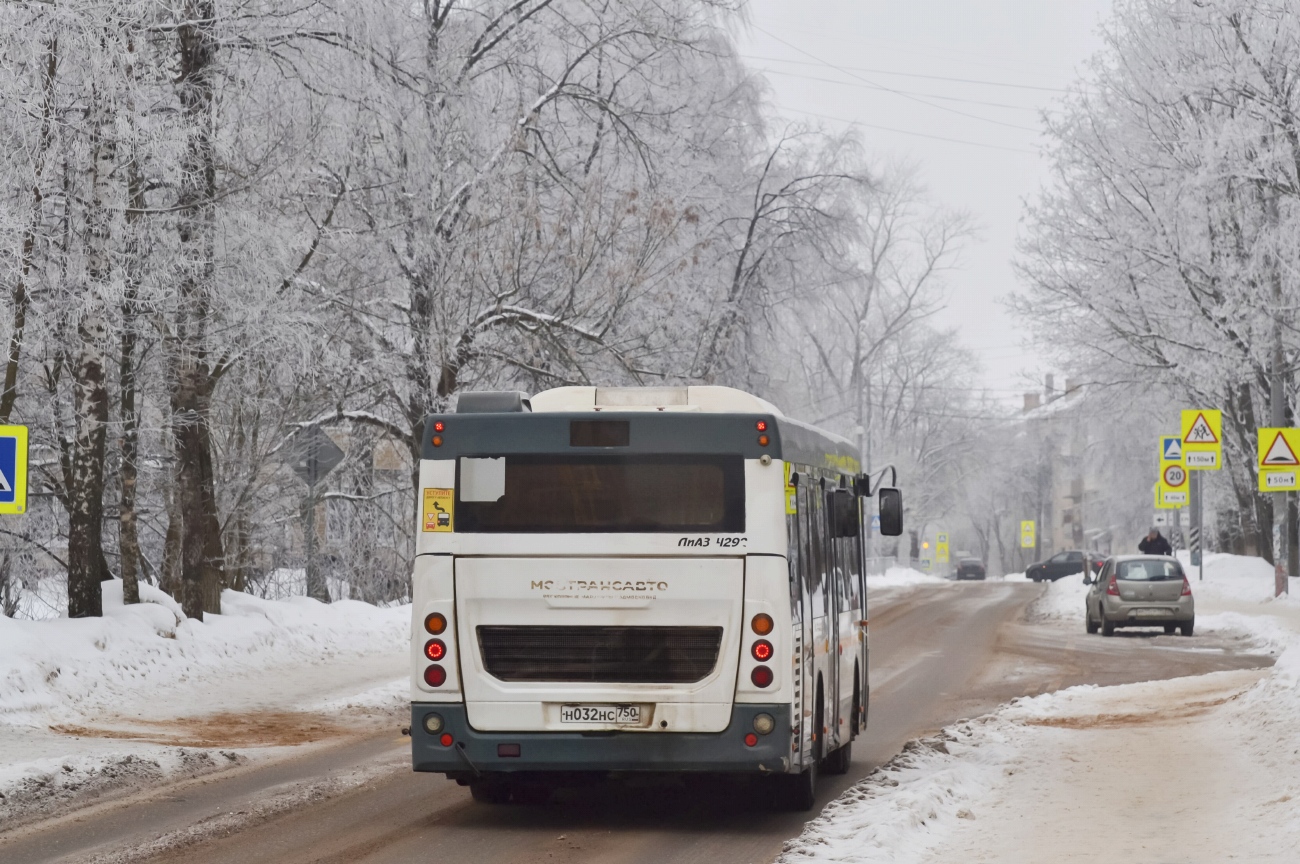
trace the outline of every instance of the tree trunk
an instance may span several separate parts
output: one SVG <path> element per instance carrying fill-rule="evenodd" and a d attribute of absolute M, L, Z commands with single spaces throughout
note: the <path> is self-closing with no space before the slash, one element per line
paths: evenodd
<path fill-rule="evenodd" d="M 181 562 L 182 518 L 178 500 L 179 487 L 174 472 L 166 488 L 166 503 L 168 515 L 168 524 L 165 536 L 162 564 L 159 579 L 159 588 L 179 601 L 182 595 L 181 580 Z"/>
<path fill-rule="evenodd" d="M 133 604 L 140 602 L 138 585 L 140 554 L 138 536 L 136 502 L 137 496 L 139 415 L 136 403 L 136 364 L 139 245 L 132 236 L 128 241 L 128 266 L 133 272 L 129 275 L 122 305 L 123 318 L 119 360 L 120 412 L 122 421 L 119 520 L 119 551 L 124 603 Z M 133 162 L 129 180 L 129 199 L 133 213 L 143 209 L 142 181 L 137 166 Z M 128 215 L 128 226 L 139 217 Z"/>
<path fill-rule="evenodd" d="M 214 86 L 218 48 L 215 5 L 211 0 L 187 0 L 177 34 L 180 65 L 176 86 L 187 124 L 187 139 L 179 182 L 177 231 L 183 261 L 179 289 L 179 307 L 172 337 L 172 402 L 178 508 L 181 516 L 181 558 L 182 604 L 187 616 L 201 619 L 204 612 L 220 613 L 220 592 L 224 584 L 223 555 L 216 501 L 210 430 L 210 404 L 217 377 L 210 364 L 207 327 L 214 285 L 216 162 L 214 144 Z"/>

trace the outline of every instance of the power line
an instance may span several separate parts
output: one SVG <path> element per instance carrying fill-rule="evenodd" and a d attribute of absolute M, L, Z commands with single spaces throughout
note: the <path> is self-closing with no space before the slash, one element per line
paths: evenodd
<path fill-rule="evenodd" d="M 755 29 L 796 51 L 819 62 L 825 66 L 843 74 L 892 93 L 935 109 L 996 125 L 1036 133 L 1040 130 L 988 118 L 933 103 L 921 98 L 896 89 L 887 87 L 822 59 L 816 55 L 801 48 L 754 24 Z"/>
<path fill-rule="evenodd" d="M 864 89 L 884 90 L 886 92 L 905 92 L 912 95 L 949 101 L 1021 111 L 1037 114 L 1040 109 L 1032 107 L 1015 105 L 927 93 L 915 93 L 911 91 L 896 91 L 876 85 L 845 81 L 777 70 L 764 69 L 763 73 L 814 81 L 836 84 L 842 86 Z"/>
<path fill-rule="evenodd" d="M 841 67 L 854 71 L 913 78 L 990 86 L 1065 94 L 1071 91 L 1066 89 L 975 79 L 922 74 L 861 67 Z M 803 61 L 753 55 L 740 55 L 746 59 L 753 60 L 785 63 L 795 65 L 815 66 L 826 65 L 820 62 L 815 63 Z"/>
<path fill-rule="evenodd" d="M 872 124 L 840 117 L 812 112 L 800 109 L 788 108 L 778 105 L 777 107 L 783 110 L 871 129 L 887 131 L 905 135 L 958 144 L 1032 155 L 1038 155 L 1035 151 L 1023 148 L 992 144 L 923 133 L 876 124 Z"/>

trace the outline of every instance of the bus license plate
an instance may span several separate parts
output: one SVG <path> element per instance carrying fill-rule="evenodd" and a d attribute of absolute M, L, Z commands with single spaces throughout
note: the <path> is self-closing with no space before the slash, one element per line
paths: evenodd
<path fill-rule="evenodd" d="M 561 705 L 561 723 L 601 723 L 624 724 L 639 724 L 641 717 L 640 706 L 589 705 Z"/>

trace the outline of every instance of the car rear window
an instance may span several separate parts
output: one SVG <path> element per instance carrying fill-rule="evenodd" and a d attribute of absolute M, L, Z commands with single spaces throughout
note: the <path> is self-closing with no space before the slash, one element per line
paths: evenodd
<path fill-rule="evenodd" d="M 1179 564 L 1173 561 L 1134 561 L 1120 562 L 1118 566 L 1118 579 L 1128 581 L 1152 581 L 1181 580 L 1184 575 Z"/>

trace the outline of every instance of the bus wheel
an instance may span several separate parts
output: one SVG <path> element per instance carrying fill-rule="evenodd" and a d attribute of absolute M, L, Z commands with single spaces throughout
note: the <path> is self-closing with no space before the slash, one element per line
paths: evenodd
<path fill-rule="evenodd" d="M 497 804 L 505 804 L 509 802 L 511 797 L 511 785 L 506 778 L 485 775 L 471 781 L 469 785 L 473 800 L 480 803 Z"/>
<path fill-rule="evenodd" d="M 854 682 L 854 688 L 852 701 L 851 740 L 855 739 L 860 734 L 861 728 L 860 720 L 863 713 L 861 702 L 861 694 L 860 677 L 855 663 Z"/>
<path fill-rule="evenodd" d="M 830 775 L 842 775 L 848 773 L 851 762 L 851 742 L 845 744 L 827 756 L 823 764 L 824 771 Z"/>
<path fill-rule="evenodd" d="M 779 809 L 800 812 L 812 810 L 816 802 L 816 787 L 818 772 L 815 760 L 811 767 L 798 774 L 790 774 L 772 778 L 776 782 L 777 802 Z"/>

